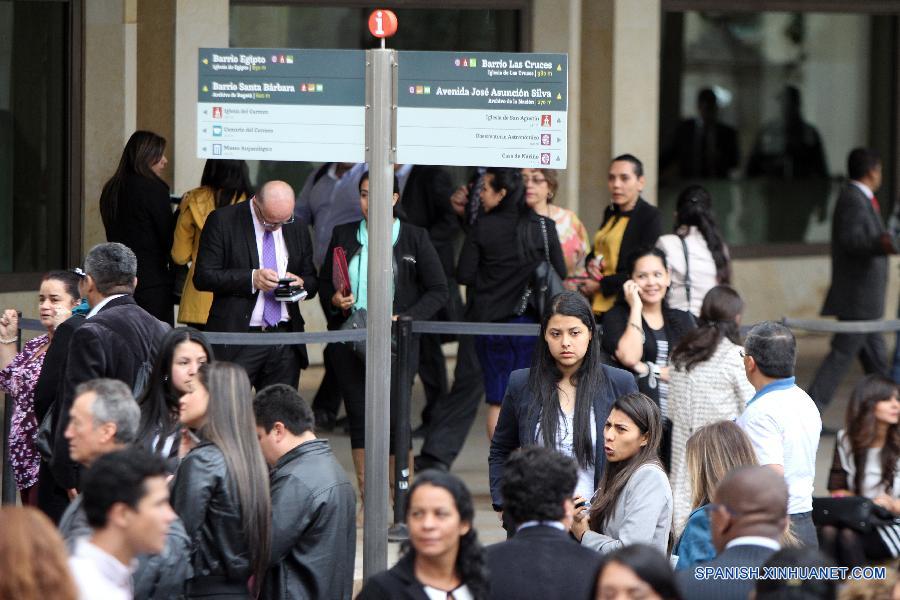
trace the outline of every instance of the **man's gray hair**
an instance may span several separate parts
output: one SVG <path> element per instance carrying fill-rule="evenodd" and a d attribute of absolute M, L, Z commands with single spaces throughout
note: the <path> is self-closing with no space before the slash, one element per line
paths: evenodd
<path fill-rule="evenodd" d="M 793 376 L 796 359 L 796 343 L 795 338 L 791 330 L 783 324 L 772 321 L 763 321 L 753 326 L 748 333 L 744 342 L 745 353 L 754 359 L 758 368 L 763 375 L 773 378 L 785 378 Z"/>
<path fill-rule="evenodd" d="M 137 259 L 133 251 L 125 245 L 115 242 L 97 244 L 89 251 L 84 260 L 84 272 L 94 280 L 97 290 L 105 296 L 121 293 L 134 293 L 134 280 L 137 274 Z"/>
<path fill-rule="evenodd" d="M 112 379 L 101 378 L 85 382 L 77 386 L 75 390 L 75 397 L 91 392 L 96 395 L 91 410 L 94 426 L 110 423 L 116 424 L 115 441 L 124 444 L 131 444 L 136 440 L 140 419 L 140 408 L 135 400 L 129 387 L 121 381 Z"/>

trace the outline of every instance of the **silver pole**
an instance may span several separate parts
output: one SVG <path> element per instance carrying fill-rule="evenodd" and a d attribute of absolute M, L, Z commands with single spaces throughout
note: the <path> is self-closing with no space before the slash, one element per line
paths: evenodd
<path fill-rule="evenodd" d="M 364 495 L 365 506 L 363 572 L 364 580 L 387 568 L 388 494 L 388 459 L 390 430 L 389 422 L 391 375 L 392 256 L 391 231 L 392 225 L 393 159 L 391 143 L 393 135 L 392 103 L 394 86 L 393 67 L 396 63 L 396 51 L 380 49 L 366 50 L 366 156 L 369 168 L 368 253 L 368 276 L 365 411 L 365 472 Z"/>

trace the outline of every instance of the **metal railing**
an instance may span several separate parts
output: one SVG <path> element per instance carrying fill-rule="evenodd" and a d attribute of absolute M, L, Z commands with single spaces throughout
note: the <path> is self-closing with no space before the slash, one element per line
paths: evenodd
<path fill-rule="evenodd" d="M 413 376 L 411 360 L 413 346 L 417 334 L 438 334 L 464 336 L 500 335 L 519 336 L 538 336 L 540 329 L 539 324 L 522 324 L 416 321 L 401 317 L 393 324 L 397 343 L 397 375 L 399 382 L 411 381 Z M 203 332 L 211 344 L 263 345 L 287 345 L 333 343 L 364 340 L 367 336 L 366 330 L 340 330 L 334 331 L 283 333 L 239 333 Z M 812 320 L 783 318 L 782 322 L 792 329 L 820 333 L 862 333 L 879 332 L 886 333 L 900 331 L 900 320 L 868 321 L 852 321 Z M 406 532 L 402 526 L 410 483 L 409 454 L 403 450 L 395 452 L 394 503 L 394 523 L 389 536 L 395 541 L 404 537 Z M 394 436 L 396 449 L 410 448 L 411 443 L 411 385 L 397 386 L 397 396 Z M 8 444 L 12 410 L 12 398 L 7 394 L 5 404 L 5 415 L 3 429 L 3 504 L 15 502 L 16 486 L 9 458 Z M 42 331 L 46 328 L 36 319 L 20 319 L 18 348 L 21 349 L 22 331 Z"/>

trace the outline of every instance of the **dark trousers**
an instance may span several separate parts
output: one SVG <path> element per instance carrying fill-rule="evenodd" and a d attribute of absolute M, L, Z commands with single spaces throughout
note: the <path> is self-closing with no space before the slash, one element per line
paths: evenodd
<path fill-rule="evenodd" d="M 57 525 L 70 502 L 67 492 L 63 487 L 58 484 L 52 472 L 49 464 L 45 461 L 41 460 L 38 477 L 37 505 L 39 509 L 47 515 L 53 523 Z"/>
<path fill-rule="evenodd" d="M 814 549 L 818 549 L 818 538 L 815 526 L 812 517 L 812 511 L 804 513 L 792 514 L 789 515 L 790 524 L 792 533 L 797 537 L 802 546 Z"/>
<path fill-rule="evenodd" d="M 421 335 L 419 342 L 419 363 L 418 374 L 425 391 L 425 405 L 421 416 L 423 426 L 429 427 L 434 407 L 439 401 L 449 393 L 449 385 L 445 359 L 441 345 L 441 336 L 436 334 Z"/>
<path fill-rule="evenodd" d="M 428 432 L 421 451 L 421 455 L 451 466 L 464 444 L 477 413 L 484 391 L 482 374 L 474 344 L 474 338 L 470 336 L 460 336 L 453 384 L 449 393 L 443 397 L 434 405 Z"/>
<path fill-rule="evenodd" d="M 837 333 L 832 337 L 831 350 L 819 367 L 813 380 L 808 389 L 808 393 L 822 411 L 828 406 L 834 392 L 840 384 L 853 361 L 858 357 L 866 374 L 875 373 L 888 375 L 886 346 L 882 335 L 878 333 L 862 334 Z"/>
<path fill-rule="evenodd" d="M 246 370 L 252 386 L 257 390 L 261 390 L 269 385 L 283 383 L 295 388 L 299 387 L 300 367 L 299 346 L 275 345 L 271 346 L 215 346 L 214 351 L 217 359 L 233 362 L 241 366 Z"/>
<path fill-rule="evenodd" d="M 352 449 L 365 448 L 365 363 L 349 344 L 335 343 L 327 346 L 325 350 L 326 360 L 331 360 L 336 367 L 336 378 L 340 394 L 343 398 L 347 415 Z M 411 388 L 415 371 L 416 359 L 415 343 L 413 343 L 410 360 L 411 365 L 405 381 L 400 382 L 396 359 L 391 358 L 390 428 L 390 453 L 395 454 L 396 408 L 401 384 Z"/>
<path fill-rule="evenodd" d="M 312 407 L 315 412 L 323 412 L 335 419 L 339 411 L 340 405 L 342 399 L 336 374 L 336 368 L 329 356 L 331 356 L 327 349 L 332 344 L 329 344 L 323 352 L 324 373 L 322 381 L 313 400 Z"/>

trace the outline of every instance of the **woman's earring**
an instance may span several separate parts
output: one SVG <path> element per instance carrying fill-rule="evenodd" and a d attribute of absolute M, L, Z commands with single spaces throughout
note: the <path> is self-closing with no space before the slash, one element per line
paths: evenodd
<path fill-rule="evenodd" d="M 547 200 L 552 200 L 552 199 L 554 196 L 555 195 L 551 192 L 552 193 L 548 193 Z"/>
<path fill-rule="evenodd" d="M 167 376 L 166 374 L 164 377 L 164 382 L 168 382 L 169 378 L 168 374 Z"/>

